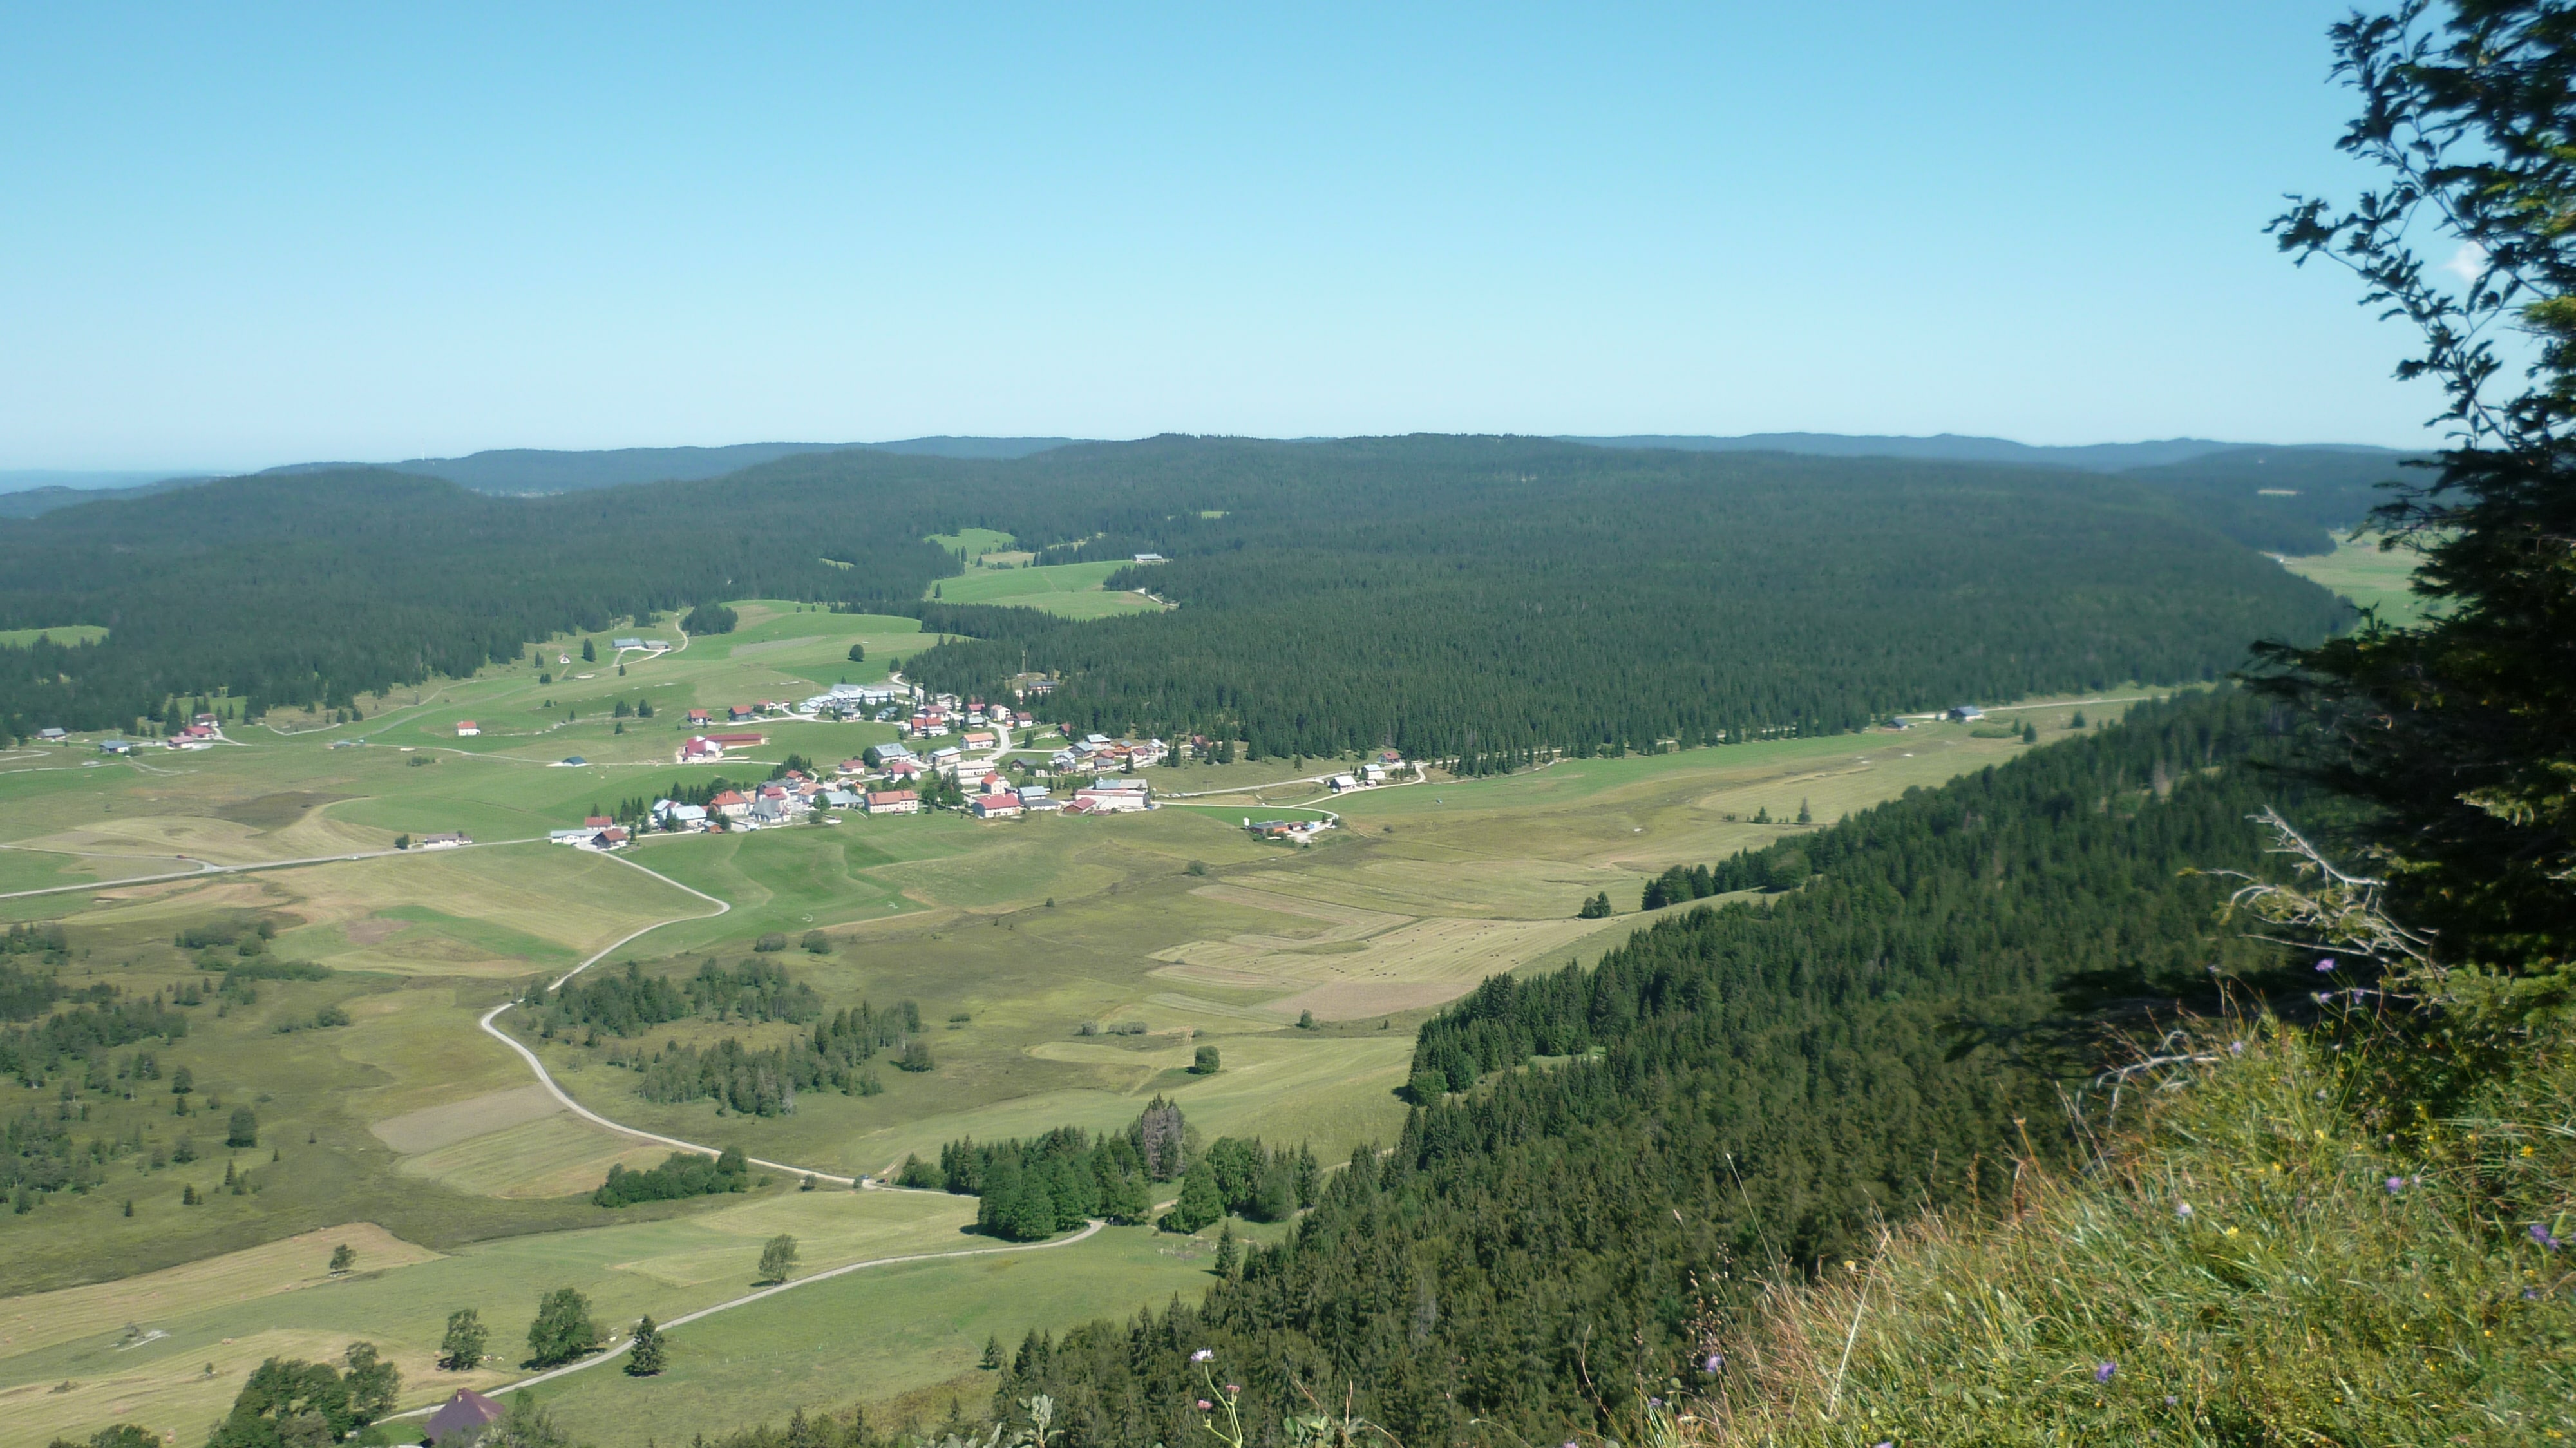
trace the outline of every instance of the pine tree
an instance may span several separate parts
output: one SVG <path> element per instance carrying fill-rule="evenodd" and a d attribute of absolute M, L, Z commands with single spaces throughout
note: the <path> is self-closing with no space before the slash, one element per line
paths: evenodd
<path fill-rule="evenodd" d="M 664 1370 L 666 1363 L 665 1341 L 652 1318 L 647 1315 L 641 1318 L 634 1332 L 624 1369 L 628 1375 L 637 1377 L 657 1375 Z"/>
<path fill-rule="evenodd" d="M 1239 1250 L 1229 1221 L 1221 1231 L 1216 1253 L 1213 1271 L 1220 1278 L 1230 1280 L 1235 1276 L 1239 1265 Z"/>
<path fill-rule="evenodd" d="M 1005 1355 L 996 1335 L 992 1335 L 985 1346 L 978 1366 L 987 1371 L 998 1371 L 1006 1365 Z"/>
<path fill-rule="evenodd" d="M 1801 825 L 1808 825 L 1814 823 L 1814 817 L 1808 800 L 1802 796 L 1795 822 Z"/>
<path fill-rule="evenodd" d="M 1168 1230 L 1184 1233 L 1193 1233 L 1225 1216 L 1224 1206 L 1211 1166 L 1203 1159 L 1191 1167 L 1185 1176 L 1179 1199 L 1172 1211 L 1166 1214 L 1163 1224 Z"/>

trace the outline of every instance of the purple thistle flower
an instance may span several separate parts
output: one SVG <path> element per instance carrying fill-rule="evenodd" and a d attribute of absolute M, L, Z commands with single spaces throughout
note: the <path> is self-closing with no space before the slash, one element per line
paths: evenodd
<path fill-rule="evenodd" d="M 2117 1362 L 2104 1362 L 2098 1366 L 2093 1375 L 2098 1384 L 2106 1384 L 2111 1381 L 2117 1370 Z"/>
<path fill-rule="evenodd" d="M 2169 1394 L 2164 1397 L 2164 1404 L 2169 1407 L 2177 1406 L 2179 1400 L 2175 1395 Z"/>
<path fill-rule="evenodd" d="M 2546 1250 L 2556 1251 L 2561 1249 L 2562 1243 L 2541 1224 L 2535 1223 L 2527 1227 L 2528 1234 L 2534 1242 L 2540 1245 Z"/>
<path fill-rule="evenodd" d="M 1706 1357 L 1703 1367 L 1704 1372 L 1711 1374 L 1717 1373 L 1722 1369 L 1725 1360 L 1723 1354 L 1711 1353 Z"/>
<path fill-rule="evenodd" d="M 2392 1195 L 2401 1192 L 2407 1185 L 2405 1178 L 2397 1176 L 2391 1176 L 2385 1179 L 2385 1188 Z"/>
<path fill-rule="evenodd" d="M 2244 1049 L 2244 1044 L 2241 1040 L 2231 1041 L 2228 1048 L 2231 1054 L 2242 1056 Z"/>
<path fill-rule="evenodd" d="M 2322 973 L 2330 972 L 2336 969 L 2336 961 L 2332 958 L 2323 958 L 2318 961 L 2314 967 L 2315 971 Z"/>

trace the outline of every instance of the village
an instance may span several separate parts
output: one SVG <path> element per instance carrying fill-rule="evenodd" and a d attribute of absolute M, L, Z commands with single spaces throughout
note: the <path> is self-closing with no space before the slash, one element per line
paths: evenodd
<path fill-rule="evenodd" d="M 757 725 L 763 721 L 895 723 L 899 739 L 874 744 L 831 768 L 790 759 L 762 783 L 711 787 L 703 799 L 659 797 L 631 816 L 591 815 L 579 827 L 552 831 L 553 842 L 589 850 L 625 850 L 640 834 L 750 831 L 806 823 L 837 824 L 839 815 L 894 816 L 951 808 L 985 821 L 1055 813 L 1075 817 L 1140 812 L 1161 807 L 1149 782 L 1134 774 L 1175 759 L 1175 747 L 1160 738 L 1118 738 L 1051 725 L 1050 744 L 1014 746 L 1012 730 L 1034 730 L 1040 721 L 1010 706 L 898 684 L 842 685 L 796 703 L 766 700 L 724 708 L 724 725 Z M 721 765 L 731 752 L 764 747 L 770 736 L 758 728 L 717 729 L 716 709 L 692 708 L 685 718 L 693 732 L 677 747 L 676 764 Z M 1389 750 L 1380 759 L 1321 781 L 1333 793 L 1420 778 L 1419 768 Z M 1301 844 L 1334 823 L 1330 819 L 1244 821 L 1246 830 L 1261 838 Z M 1211 741 L 1193 736 L 1179 750 L 1212 758 Z M 474 729 L 472 721 L 458 722 L 460 736 Z"/>

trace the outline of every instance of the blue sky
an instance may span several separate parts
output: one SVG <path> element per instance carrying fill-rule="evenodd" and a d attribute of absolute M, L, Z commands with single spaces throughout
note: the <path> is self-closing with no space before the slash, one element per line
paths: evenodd
<path fill-rule="evenodd" d="M 2350 102 L 2327 82 L 2330 3 L 1535 6 L 1175 7 L 13 7 L 0 29 L 0 468 L 231 467 L 478 450 L 985 434 L 1956 431 L 2059 444 L 2171 436 L 2421 445 L 2435 396 L 2387 380 L 2405 338 L 2358 308 L 2347 276 L 2282 260 L 2260 228 L 2292 188 L 2347 193 L 2363 178 L 2331 147 Z"/>

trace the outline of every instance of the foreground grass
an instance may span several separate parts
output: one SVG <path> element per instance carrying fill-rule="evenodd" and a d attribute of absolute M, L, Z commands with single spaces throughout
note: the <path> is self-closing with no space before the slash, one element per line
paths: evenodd
<path fill-rule="evenodd" d="M 2576 1200 L 2576 1070 L 2564 1038 L 2544 1042 L 2515 1075 L 2457 1115 L 2396 1120 L 2381 1089 L 2397 1045 L 2336 1044 L 2269 1026 L 2209 1039 L 2211 1059 L 2160 1100 L 2142 1139 L 2078 1181 L 2026 1176 L 2015 1213 L 1995 1228 L 1938 1220 L 1892 1234 L 1874 1261 L 1828 1265 L 1822 1283 L 1775 1293 L 1762 1320 L 1718 1336 L 1721 1391 L 1658 1435 L 1670 1441 L 1796 1445 L 1868 1443 L 2554 1443 L 2576 1432 L 2576 1306 L 2563 1238 Z"/>

